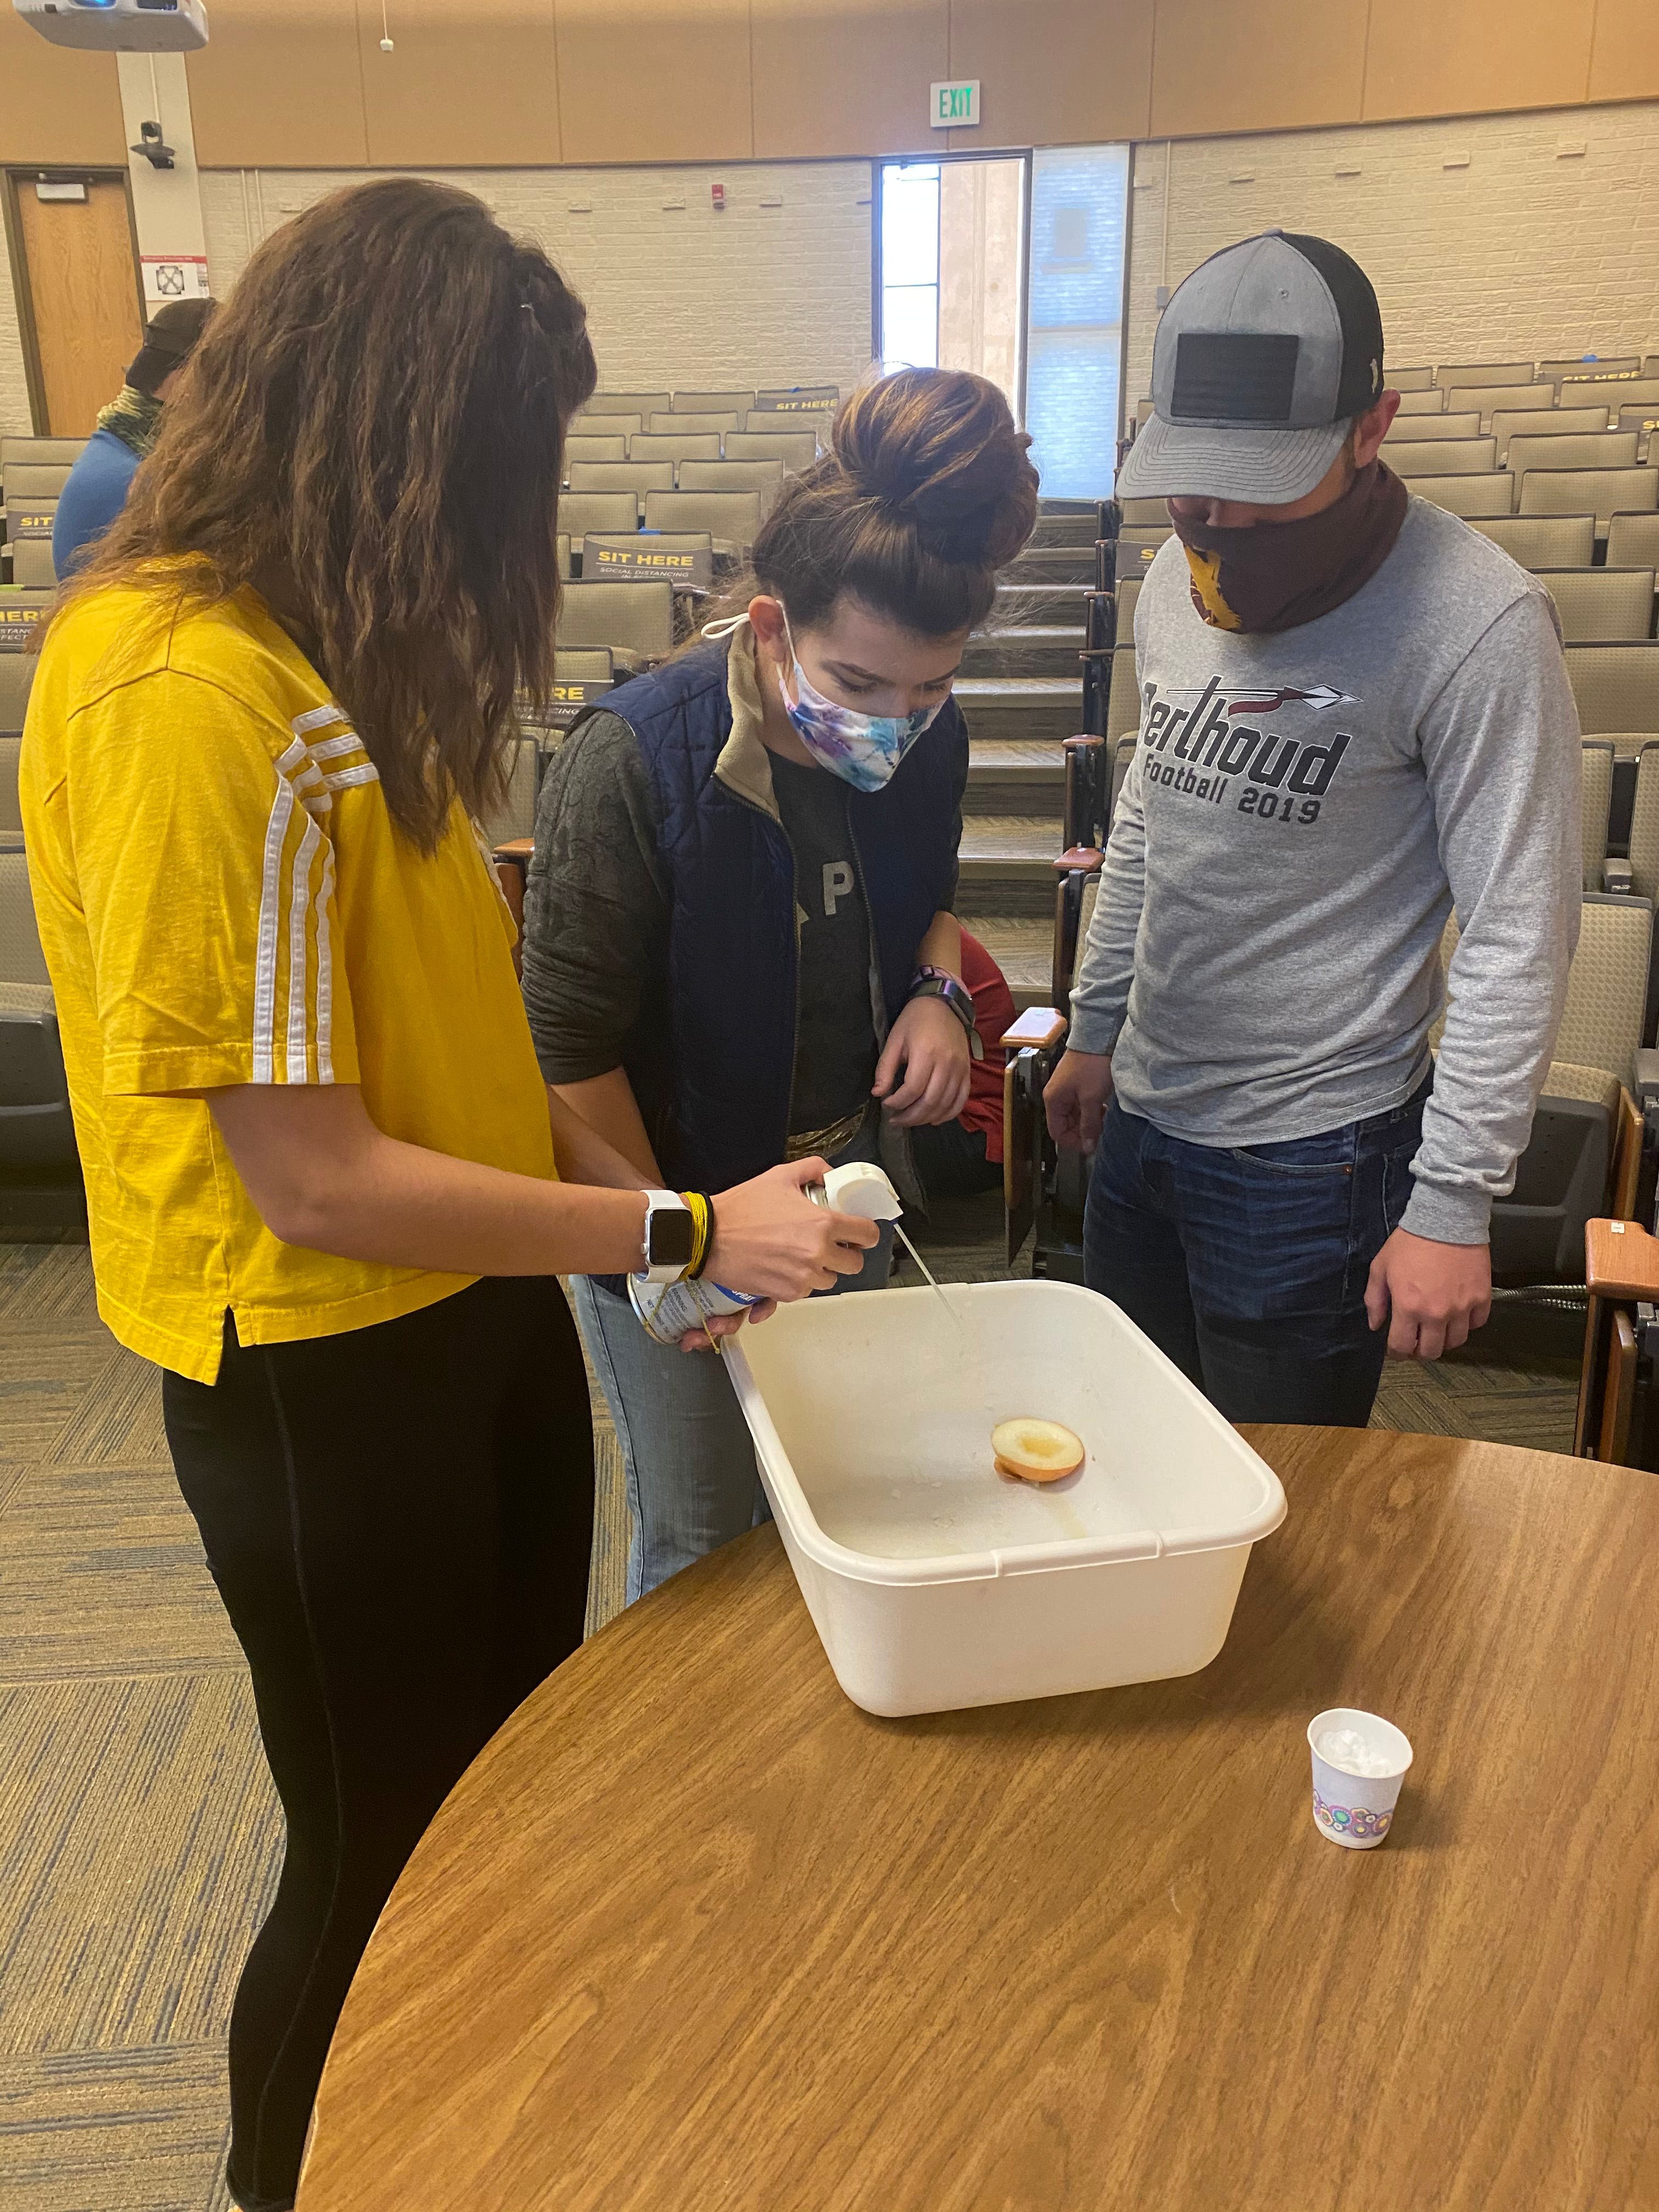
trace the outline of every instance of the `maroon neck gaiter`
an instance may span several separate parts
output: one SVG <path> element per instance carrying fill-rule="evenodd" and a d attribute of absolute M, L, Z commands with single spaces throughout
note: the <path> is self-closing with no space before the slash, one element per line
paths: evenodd
<path fill-rule="evenodd" d="M 1255 635 L 1284 631 L 1309 623 L 1347 601 L 1376 574 L 1394 548 L 1405 519 L 1409 497 L 1403 483 L 1378 458 L 1359 471 L 1341 498 L 1315 514 L 1291 522 L 1215 529 L 1170 518 L 1188 554 L 1193 602 L 1205 622 L 1225 630 Z"/>

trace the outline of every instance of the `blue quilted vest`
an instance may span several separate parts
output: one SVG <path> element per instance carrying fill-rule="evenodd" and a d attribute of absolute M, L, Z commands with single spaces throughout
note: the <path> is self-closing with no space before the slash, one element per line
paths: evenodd
<path fill-rule="evenodd" d="M 717 1191 L 756 1176 L 786 1158 L 796 1030 L 796 881 L 792 849 L 778 821 L 714 778 L 715 763 L 733 726 L 726 684 L 727 644 L 711 642 L 612 693 L 604 703 L 633 728 L 658 801 L 659 854 L 670 905 L 666 990 L 648 989 L 623 1061 L 660 1165 L 671 1186 Z M 950 902 L 968 754 L 966 723 L 950 701 L 880 793 L 848 792 L 848 823 L 872 927 L 887 1026 L 902 1007 L 927 927 Z"/>

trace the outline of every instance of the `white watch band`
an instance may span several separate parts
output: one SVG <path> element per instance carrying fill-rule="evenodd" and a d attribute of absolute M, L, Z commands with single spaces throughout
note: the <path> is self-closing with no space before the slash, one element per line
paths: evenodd
<path fill-rule="evenodd" d="M 678 1193 L 665 1189 L 653 1189 L 646 1191 L 647 1210 L 642 1241 L 643 1267 L 639 1271 L 644 1279 L 653 1285 L 665 1285 L 679 1281 L 686 1272 L 689 1261 L 651 1264 L 652 1223 L 657 1214 L 672 1212 L 690 1215 L 690 1210 Z"/>

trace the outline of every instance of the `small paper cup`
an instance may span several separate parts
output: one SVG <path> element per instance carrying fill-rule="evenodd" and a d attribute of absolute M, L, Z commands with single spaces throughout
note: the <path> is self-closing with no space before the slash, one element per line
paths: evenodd
<path fill-rule="evenodd" d="M 1320 1712 L 1308 1726 L 1307 1736 L 1312 1759 L 1313 1817 L 1321 1835 L 1348 1849 L 1371 1849 L 1383 1841 L 1390 1828 L 1404 1778 L 1413 1756 L 1411 1743 L 1397 1727 L 1378 1716 L 1361 1711 L 1339 1708 Z M 1328 1732 L 1346 1729 L 1359 1735 L 1369 1750 L 1383 1754 L 1389 1760 L 1390 1772 L 1376 1777 L 1353 1775 L 1333 1765 L 1321 1755 L 1318 1741 Z"/>

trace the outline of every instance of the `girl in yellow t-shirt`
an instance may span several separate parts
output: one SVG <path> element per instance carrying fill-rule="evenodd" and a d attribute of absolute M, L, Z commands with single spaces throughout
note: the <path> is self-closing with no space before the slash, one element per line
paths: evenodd
<path fill-rule="evenodd" d="M 30 869 L 70 1079 L 101 1311 L 118 1340 L 161 1364 L 167 1431 L 179 1480 L 252 1675 L 261 1730 L 289 1826 L 282 1884 L 241 1977 L 231 2031 L 232 2192 L 247 2212 L 291 2205 L 313 2095 L 340 2003 L 376 1917 L 423 1826 L 482 1744 L 582 1635 L 592 1511 L 591 1438 L 584 1367 L 557 1274 L 697 1268 L 765 1298 L 799 1297 L 859 1268 L 875 1228 L 813 1206 L 802 1189 L 825 1165 L 808 1159 L 717 1195 L 661 1194 L 543 1085 L 515 982 L 510 919 L 473 826 L 499 791 L 515 688 L 549 684 L 558 592 L 556 532 L 565 424 L 596 381 L 582 307 L 538 249 L 514 243 L 471 196 L 403 178 L 322 201 L 260 247 L 197 352 L 125 510 L 55 614 L 31 698 L 21 770 Z"/>

